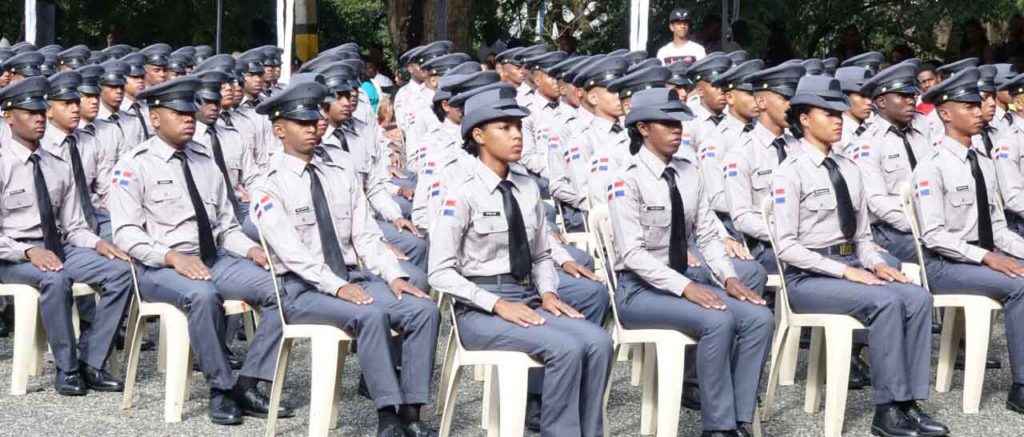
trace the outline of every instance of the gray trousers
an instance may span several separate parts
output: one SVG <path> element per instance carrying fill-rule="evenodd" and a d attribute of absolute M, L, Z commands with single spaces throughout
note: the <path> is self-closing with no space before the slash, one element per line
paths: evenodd
<path fill-rule="evenodd" d="M 996 300 L 1003 304 L 1005 330 L 1013 380 L 1017 384 L 1024 384 L 1024 279 L 1010 277 L 986 266 L 955 262 L 928 252 L 926 258 L 926 266 L 928 281 L 933 293 L 938 294 L 966 293 L 986 296 Z"/>
<path fill-rule="evenodd" d="M 914 240 L 912 234 L 900 231 L 886 223 L 879 222 L 871 226 L 873 238 L 876 243 L 882 247 L 901 262 L 918 263 L 917 255 Z"/>
<path fill-rule="evenodd" d="M 462 305 L 457 307 L 457 320 L 464 345 L 469 350 L 487 349 L 524 352 L 543 362 L 545 375 L 542 388 L 543 408 L 541 412 L 541 437 L 581 436 L 594 437 L 603 436 L 603 397 L 612 364 L 612 342 L 607 332 L 599 326 L 584 320 L 557 317 L 539 308 L 540 298 L 535 290 L 518 284 L 480 284 L 481 287 L 509 301 L 524 303 L 536 309 L 545 320 L 543 325 L 524 328 L 504 320 L 498 316 Z"/>
<path fill-rule="evenodd" d="M 875 286 L 856 283 L 848 280 L 816 274 L 789 267 L 785 272 L 790 304 L 795 313 L 809 313 L 845 314 L 854 317 L 868 328 L 869 355 L 874 403 L 879 405 L 902 401 L 927 399 L 929 394 L 929 370 L 931 351 L 932 296 L 925 289 L 917 285 L 894 283 Z M 855 256 L 832 258 L 851 266 L 861 267 Z"/>
<path fill-rule="evenodd" d="M 585 224 L 587 220 L 587 212 L 576 208 L 564 203 L 559 202 L 565 227 L 567 232 L 583 232 L 585 229 Z"/>
<path fill-rule="evenodd" d="M 200 367 L 211 387 L 226 390 L 234 387 L 234 379 L 227 357 L 227 350 L 222 340 L 226 327 L 223 305 L 223 300 L 241 300 L 258 310 L 261 317 L 242 369 L 240 375 L 267 381 L 273 381 L 278 349 L 282 335 L 281 321 L 278 315 L 275 293 L 269 272 L 250 261 L 221 252 L 210 269 L 212 281 L 191 280 L 179 274 L 173 268 L 156 268 L 141 266 L 140 289 L 143 299 L 148 301 L 169 303 L 184 311 L 188 317 L 189 331 L 192 348 L 196 353 Z"/>
<path fill-rule="evenodd" d="M 736 429 L 738 422 L 752 423 L 756 405 L 759 380 L 769 349 L 774 329 L 774 318 L 769 308 L 736 300 L 730 297 L 721 288 L 711 287 L 726 303 L 728 309 L 723 311 L 706 309 L 686 299 L 652 286 L 632 272 L 619 272 L 616 303 L 621 323 L 627 328 L 642 329 L 675 329 L 697 339 L 697 352 L 695 361 L 689 361 L 696 370 L 699 380 L 703 429 L 707 431 Z"/>
<path fill-rule="evenodd" d="M 413 205 L 412 206 L 412 201 L 400 195 L 395 195 L 391 196 L 400 209 L 402 216 L 407 219 L 410 219 Z"/>
<path fill-rule="evenodd" d="M 778 274 L 779 272 L 775 254 L 769 243 L 751 239 L 748 239 L 747 246 L 752 256 L 765 270 L 767 274 Z"/>
<path fill-rule="evenodd" d="M 128 264 L 120 261 L 112 261 L 97 254 L 94 250 L 65 245 L 64 270 L 57 272 L 44 272 L 28 262 L 12 263 L 0 261 L 0 282 L 33 286 L 40 291 L 40 312 L 44 328 L 58 368 L 66 372 L 76 372 L 79 367 L 79 358 L 93 368 L 103 368 L 131 295 L 131 279 Z M 77 348 L 72 323 L 72 295 L 71 286 L 75 281 L 96 286 L 100 296 L 100 303 L 96 307 L 95 319 L 89 329 L 83 332 Z"/>
<path fill-rule="evenodd" d="M 377 408 L 409 404 L 427 404 L 440 320 L 440 316 L 434 301 L 403 294 L 401 301 L 397 299 L 384 280 L 365 271 L 350 271 L 350 281 L 359 284 L 375 301 L 369 305 L 357 305 L 319 291 L 293 273 L 282 276 L 284 312 L 289 323 L 320 324 L 332 325 L 353 334 L 358 342 L 358 357 L 368 390 Z M 396 360 L 391 351 L 391 328 L 401 332 L 401 375 L 395 375 Z"/>
<path fill-rule="evenodd" d="M 426 290 L 427 288 L 426 273 L 428 256 L 428 244 L 426 238 L 422 237 L 418 237 L 406 231 L 400 231 L 391 223 L 385 220 L 378 220 L 377 222 L 386 240 L 400 249 L 409 257 L 409 260 L 402 262 L 402 266 L 410 276 L 410 281 L 419 288 Z M 414 270 L 409 268 L 414 266 Z"/>

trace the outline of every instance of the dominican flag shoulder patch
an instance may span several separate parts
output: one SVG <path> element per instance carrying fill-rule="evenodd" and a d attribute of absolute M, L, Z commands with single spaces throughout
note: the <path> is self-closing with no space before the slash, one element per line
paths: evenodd
<path fill-rule="evenodd" d="M 273 202 L 268 195 L 263 195 L 259 200 L 255 208 L 255 211 L 258 218 L 261 218 L 263 213 L 272 210 L 274 206 Z"/>
<path fill-rule="evenodd" d="M 786 199 L 785 196 L 785 189 L 783 188 L 776 188 L 774 191 L 774 203 L 777 204 L 784 204 Z"/>
<path fill-rule="evenodd" d="M 926 180 L 921 180 L 917 185 L 917 192 L 919 196 L 930 196 L 930 183 Z"/>
<path fill-rule="evenodd" d="M 112 184 L 127 187 L 134 179 L 134 173 L 128 170 L 114 170 L 113 177 Z"/>
<path fill-rule="evenodd" d="M 457 205 L 457 201 L 453 199 L 447 199 L 444 203 L 442 213 L 443 216 L 455 216 L 455 208 Z"/>

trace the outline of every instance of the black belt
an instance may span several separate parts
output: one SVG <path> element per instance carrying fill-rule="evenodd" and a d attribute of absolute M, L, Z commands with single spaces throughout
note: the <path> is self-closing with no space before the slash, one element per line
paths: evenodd
<path fill-rule="evenodd" d="M 499 274 L 501 275 L 485 276 L 475 276 L 467 277 L 468 280 L 477 284 L 493 285 L 512 284 L 520 285 L 525 287 L 529 287 L 531 283 L 531 280 L 529 276 L 521 280 L 516 278 L 510 274 Z"/>
<path fill-rule="evenodd" d="M 852 243 L 847 242 L 824 248 L 810 249 L 813 251 L 820 254 L 828 256 L 849 256 L 855 253 L 856 246 Z"/>

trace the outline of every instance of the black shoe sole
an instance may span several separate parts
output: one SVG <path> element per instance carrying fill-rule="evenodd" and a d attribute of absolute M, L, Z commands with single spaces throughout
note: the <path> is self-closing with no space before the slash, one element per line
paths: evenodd
<path fill-rule="evenodd" d="M 243 410 L 243 416 L 262 418 L 264 419 L 267 418 L 268 414 L 260 412 L 254 411 Z M 289 418 L 294 417 L 294 412 L 288 412 L 290 413 L 283 414 L 279 413 L 277 417 L 280 418 Z"/>
<path fill-rule="evenodd" d="M 88 389 L 92 391 L 103 392 L 123 392 L 123 387 L 107 387 L 88 385 Z"/>
<path fill-rule="evenodd" d="M 88 390 L 84 390 L 80 392 L 74 391 L 75 392 L 69 391 L 56 390 L 57 393 L 62 396 L 73 397 L 75 397 L 84 396 L 88 394 Z"/>

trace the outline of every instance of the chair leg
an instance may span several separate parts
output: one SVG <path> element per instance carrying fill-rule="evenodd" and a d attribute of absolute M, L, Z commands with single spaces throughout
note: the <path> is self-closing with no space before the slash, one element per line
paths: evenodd
<path fill-rule="evenodd" d="M 255 322 L 254 317 L 255 311 L 251 310 L 241 314 L 243 325 L 244 330 L 246 337 L 246 341 L 247 347 L 251 346 L 253 340 L 255 335 Z"/>
<path fill-rule="evenodd" d="M 13 361 L 12 366 L 12 377 L 10 391 L 10 395 L 26 395 L 29 375 L 33 373 L 35 367 L 36 351 L 36 336 L 37 332 L 36 325 L 39 317 L 38 304 L 38 297 L 27 293 L 16 293 L 13 298 L 15 316 Z"/>
<path fill-rule="evenodd" d="M 964 413 L 973 414 L 978 413 L 984 380 L 985 365 L 990 336 L 992 311 L 986 308 L 979 308 L 965 307 L 964 311 L 965 315 L 965 353 L 964 390 L 963 407 Z"/>
<path fill-rule="evenodd" d="M 459 380 L 462 368 L 454 355 L 451 366 L 451 370 L 447 375 L 447 381 L 445 381 L 446 392 L 444 394 L 444 407 L 441 413 L 441 423 L 439 433 L 439 437 L 448 437 L 450 432 L 451 424 L 454 413 L 458 391 Z"/>
<path fill-rule="evenodd" d="M 141 351 L 141 344 L 142 336 L 138 334 L 144 319 L 137 315 L 133 318 L 129 319 L 128 333 L 134 333 L 126 336 L 126 348 L 128 352 L 127 357 L 123 396 L 122 400 L 121 409 L 131 409 L 136 381 L 139 362 L 139 355 Z M 130 337 L 130 342 L 127 341 Z"/>
<path fill-rule="evenodd" d="M 189 348 L 188 358 L 186 362 L 185 381 L 183 396 L 184 401 L 188 401 L 191 400 L 191 389 L 193 380 L 196 372 L 193 371 L 193 364 L 195 357 L 194 352 Z"/>
<path fill-rule="evenodd" d="M 848 388 L 853 331 L 849 329 L 837 328 L 825 328 L 825 333 L 827 344 L 826 396 L 825 409 L 825 437 L 840 437 L 842 433 Z"/>
<path fill-rule="evenodd" d="M 781 361 L 780 378 L 779 384 L 783 386 L 789 386 L 795 384 L 795 377 L 799 355 L 801 331 L 801 327 L 791 327 L 790 332 L 783 347 L 783 350 L 780 356 Z"/>
<path fill-rule="evenodd" d="M 638 347 L 634 347 L 634 356 L 640 356 L 642 365 L 640 374 L 641 376 L 642 396 L 641 405 L 641 435 L 650 435 L 654 434 L 657 428 L 656 417 L 658 413 L 658 408 L 657 399 L 658 395 L 657 350 L 655 344 L 651 343 L 647 344 L 639 344 Z"/>
<path fill-rule="evenodd" d="M 276 432 L 276 425 L 278 417 L 278 411 L 280 404 L 285 378 L 287 372 L 288 360 L 293 341 L 295 341 L 291 338 L 285 338 L 280 342 L 274 379 L 271 386 L 270 397 L 270 403 L 268 413 L 266 420 L 266 437 L 273 437 Z"/>
<path fill-rule="evenodd" d="M 454 371 L 453 366 L 453 361 L 455 352 L 453 343 L 454 339 L 454 330 L 450 330 L 445 343 L 444 352 L 442 356 L 441 371 L 438 381 L 438 390 L 436 398 L 435 414 L 440 416 L 445 408 L 445 403 L 447 399 L 447 386 L 450 374 Z"/>
<path fill-rule="evenodd" d="M 498 366 L 497 375 L 497 388 L 501 393 L 498 403 L 500 427 L 500 437 L 522 437 L 524 433 L 527 395 L 528 368 L 515 366 Z"/>
<path fill-rule="evenodd" d="M 343 374 L 345 360 L 349 349 L 349 342 L 345 341 L 338 342 L 338 356 L 337 361 L 334 397 L 331 406 L 331 430 L 337 429 L 340 425 L 340 420 L 338 413 L 338 407 L 341 401 L 342 397 L 343 384 L 341 383 Z"/>
<path fill-rule="evenodd" d="M 608 401 L 610 396 L 611 386 L 611 381 L 609 380 L 606 384 L 603 397 L 602 408 L 602 418 L 604 425 L 604 437 L 611 437 L 610 428 L 610 423 L 608 419 Z M 621 344 L 615 344 L 613 348 L 613 352 L 612 356 L 617 356 L 622 349 Z"/>
<path fill-rule="evenodd" d="M 189 360 L 190 356 L 190 350 L 187 321 L 184 314 L 172 312 L 161 318 L 161 330 L 166 333 L 166 341 L 161 341 L 162 346 L 166 343 L 165 396 L 165 423 L 175 423 L 181 421 L 183 406 L 188 390 L 188 375 L 191 371 Z"/>
<path fill-rule="evenodd" d="M 44 361 L 44 355 L 49 349 L 48 338 L 43 324 L 41 315 L 37 311 L 35 319 L 35 334 L 32 336 L 34 345 L 31 364 L 31 376 L 38 376 L 42 374 Z"/>
<path fill-rule="evenodd" d="M 955 363 L 959 348 L 958 330 L 960 321 L 958 320 L 961 308 L 955 307 L 947 307 L 945 310 L 945 315 L 942 319 L 942 330 L 940 339 L 938 361 L 936 367 L 936 380 L 935 387 L 936 391 L 941 393 L 948 392 L 951 387 Z"/>
<path fill-rule="evenodd" d="M 791 332 L 789 327 L 786 323 L 781 323 L 775 332 L 771 348 L 771 357 L 770 368 L 767 383 L 765 401 L 762 407 L 762 420 L 766 421 L 770 420 L 777 390 L 778 388 L 782 361 L 780 356 L 783 352 L 783 348 L 786 342 L 787 336 Z"/>
<path fill-rule="evenodd" d="M 476 367 L 482 368 L 483 380 L 483 392 L 485 399 L 481 406 L 481 428 L 488 429 L 491 418 L 497 411 L 491 411 L 495 403 L 499 401 L 497 397 L 497 382 L 494 375 L 496 371 L 495 366 L 490 365 Z M 486 397 L 493 394 L 492 399 Z"/>
<path fill-rule="evenodd" d="M 166 321 L 161 318 L 158 333 L 158 371 L 162 373 L 166 371 L 167 351 L 167 345 L 166 347 L 168 333 L 167 330 Z"/>
<path fill-rule="evenodd" d="M 337 375 L 336 368 L 338 364 L 338 356 L 339 348 L 337 342 L 326 339 L 313 338 L 311 342 L 312 351 L 311 356 L 311 387 L 309 436 L 314 437 L 327 436 L 333 419 L 332 415 L 334 394 Z"/>
<path fill-rule="evenodd" d="M 810 356 L 809 360 L 805 393 L 805 403 L 804 408 L 805 412 L 812 414 L 816 413 L 820 407 L 820 393 L 825 381 L 825 367 L 826 363 L 824 355 L 825 344 L 824 328 L 818 327 L 813 327 L 809 354 Z M 798 330 L 793 330 L 789 335 L 794 336 L 798 335 Z"/>
<path fill-rule="evenodd" d="M 73 298 L 71 300 L 72 306 L 71 310 L 73 331 L 76 341 L 81 335 L 81 322 L 77 304 L 77 299 Z"/>
<path fill-rule="evenodd" d="M 657 375 L 658 380 L 657 411 L 657 437 L 673 437 L 677 436 L 684 372 L 684 348 L 680 345 L 668 345 L 663 343 L 657 345 Z"/>
<path fill-rule="evenodd" d="M 634 344 L 626 348 L 630 351 L 632 360 L 631 365 L 631 386 L 639 386 L 641 383 L 641 374 L 644 368 L 644 364 L 643 360 L 645 355 L 644 350 L 645 346 L 642 344 Z"/>

